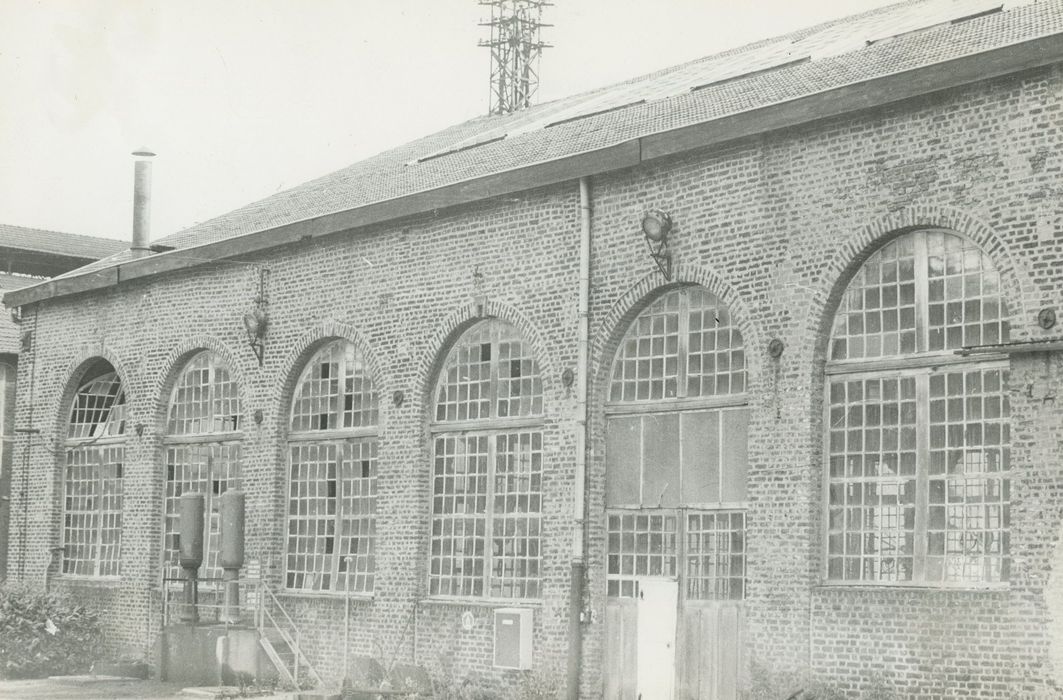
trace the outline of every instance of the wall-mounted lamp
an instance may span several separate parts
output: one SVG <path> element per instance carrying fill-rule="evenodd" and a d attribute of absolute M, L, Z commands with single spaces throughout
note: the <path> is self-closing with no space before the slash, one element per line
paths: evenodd
<path fill-rule="evenodd" d="M 263 364 L 264 340 L 268 327 L 269 319 L 263 303 L 256 299 L 256 309 L 243 315 L 243 322 L 247 336 L 248 343 L 254 352 L 260 366 Z"/>
<path fill-rule="evenodd" d="M 244 314 L 242 318 L 247 336 L 248 343 L 254 352 L 260 367 L 263 363 L 264 349 L 264 341 L 269 325 L 269 318 L 267 310 L 268 304 L 266 289 L 269 272 L 268 268 L 259 268 L 259 287 L 258 294 L 254 301 L 255 307 L 253 311 Z"/>
<path fill-rule="evenodd" d="M 670 280 L 672 263 L 671 254 L 668 248 L 667 238 L 672 226 L 672 220 L 666 212 L 656 209 L 651 209 L 644 214 L 641 223 L 641 227 L 651 256 L 666 279 Z"/>

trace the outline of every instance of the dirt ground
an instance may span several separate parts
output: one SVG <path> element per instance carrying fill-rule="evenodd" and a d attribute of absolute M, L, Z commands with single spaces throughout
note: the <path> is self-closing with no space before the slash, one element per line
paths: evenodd
<path fill-rule="evenodd" d="M 182 693 L 183 685 L 150 680 L 122 679 L 85 676 L 71 676 L 29 680 L 0 680 L 0 700 L 107 700 L 119 698 L 133 698 L 147 700 L 196 700 L 196 696 Z M 289 700 L 292 696 L 286 693 L 258 697 L 254 700 Z M 208 696 L 199 695 L 200 700 L 205 700 Z"/>
<path fill-rule="evenodd" d="M 149 680 L 115 680 L 91 679 L 71 677 L 65 678 L 0 681 L 0 700 L 17 699 L 47 700 L 56 699 L 101 700 L 115 698 L 142 698 L 146 700 L 174 700 L 178 698 L 185 700 L 193 700 L 187 695 L 180 695 L 183 686 L 175 684 Z"/>

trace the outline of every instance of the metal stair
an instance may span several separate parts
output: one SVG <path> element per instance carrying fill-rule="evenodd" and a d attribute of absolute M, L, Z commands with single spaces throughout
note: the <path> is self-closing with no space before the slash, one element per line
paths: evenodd
<path fill-rule="evenodd" d="M 268 586 L 263 582 L 259 587 L 256 623 L 260 645 L 277 670 L 283 680 L 297 690 L 309 682 L 315 687 L 323 686 L 323 681 L 303 652 L 300 643 L 300 632 L 292 619 Z"/>

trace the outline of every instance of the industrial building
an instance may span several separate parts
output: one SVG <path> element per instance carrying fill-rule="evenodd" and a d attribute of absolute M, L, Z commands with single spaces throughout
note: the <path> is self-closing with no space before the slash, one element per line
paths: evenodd
<path fill-rule="evenodd" d="M 22 317 L 9 574 L 72 591 L 102 607 L 115 645 L 149 651 L 159 638 L 170 578 L 177 576 L 179 494 L 202 492 L 210 513 L 228 488 L 247 494 L 246 574 L 260 578 L 298 629 L 303 664 L 331 684 L 358 658 L 419 666 L 441 683 L 473 683 L 506 698 L 535 682 L 590 698 L 731 698 L 767 683 L 909 697 L 1054 698 L 1063 680 L 1063 428 L 1063 334 L 1056 320 L 1063 292 L 1063 0 L 913 0 L 712 56 L 580 95 L 460 124 L 180 232 L 3 297 Z M 206 577 L 216 573 L 217 517 L 208 515 Z"/>
<path fill-rule="evenodd" d="M 124 250 L 127 246 L 121 241 L 4 224 L 0 224 L 0 290 L 7 291 L 39 283 L 44 279 L 67 272 Z M 12 317 L 4 316 L 0 318 L 0 581 L 5 580 L 7 569 L 8 531 L 14 431 L 16 371 L 21 342 L 18 325 Z"/>

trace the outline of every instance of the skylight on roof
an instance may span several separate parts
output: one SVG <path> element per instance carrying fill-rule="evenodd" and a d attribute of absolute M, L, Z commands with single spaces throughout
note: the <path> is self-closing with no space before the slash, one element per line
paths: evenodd
<path fill-rule="evenodd" d="M 482 138 L 467 139 L 455 145 L 439 151 L 434 152 L 416 159 L 415 163 L 421 163 L 468 150 L 502 140 L 506 136 L 505 132 L 499 135 L 491 135 L 491 131 L 480 135 Z"/>
<path fill-rule="evenodd" d="M 645 99 L 639 99 L 634 101 L 612 106 L 608 106 L 598 110 L 567 116 L 545 124 L 544 128 L 548 128 L 578 120 L 598 116 L 644 103 Z"/>
<path fill-rule="evenodd" d="M 710 87 L 746 79 L 778 70 L 806 63 L 811 60 L 810 56 L 803 56 L 794 60 L 769 67 L 755 70 L 737 75 L 723 78 L 699 85 L 692 86 L 690 90 L 695 91 Z"/>

